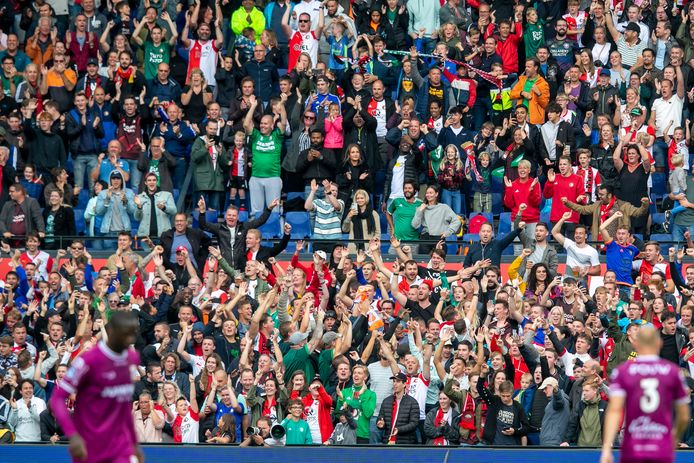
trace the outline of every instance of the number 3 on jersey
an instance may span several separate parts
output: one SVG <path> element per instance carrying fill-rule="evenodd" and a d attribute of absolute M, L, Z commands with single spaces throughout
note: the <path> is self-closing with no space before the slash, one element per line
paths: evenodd
<path fill-rule="evenodd" d="M 648 414 L 652 413 L 658 409 L 660 402 L 660 396 L 658 390 L 659 380 L 655 378 L 650 378 L 640 380 L 640 386 L 643 391 L 643 394 L 640 400 L 640 407 L 642 412 Z"/>

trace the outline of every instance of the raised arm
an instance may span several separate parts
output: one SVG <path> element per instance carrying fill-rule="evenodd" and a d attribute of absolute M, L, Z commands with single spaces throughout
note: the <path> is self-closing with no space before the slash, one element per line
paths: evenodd
<path fill-rule="evenodd" d="M 610 217 L 606 221 L 601 224 L 599 229 L 602 236 L 604 242 L 606 243 L 611 242 L 612 238 L 607 230 L 607 228 L 613 221 L 621 219 L 622 215 L 622 211 L 617 211 Z"/>

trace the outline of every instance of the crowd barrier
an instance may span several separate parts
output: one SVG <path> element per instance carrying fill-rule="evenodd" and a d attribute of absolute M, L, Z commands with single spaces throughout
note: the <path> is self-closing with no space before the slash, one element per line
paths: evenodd
<path fill-rule="evenodd" d="M 449 463 L 461 461 L 468 463 L 515 463 L 519 461 L 533 462 L 548 461 L 560 461 L 564 463 L 590 463 L 599 461 L 600 452 L 596 449 L 537 448 L 504 448 L 470 447 L 445 448 L 429 447 L 364 447 L 300 447 L 268 448 L 242 448 L 234 446 L 215 446 L 199 445 L 193 446 L 149 445 L 143 447 L 146 463 L 198 463 L 202 461 L 232 461 L 236 463 L 292 461 L 298 463 L 323 463 L 327 461 L 339 463 L 398 461 L 413 463 Z M 70 463 L 66 445 L 14 445 L 12 446 L 0 446 L 0 463 L 31 463 L 35 462 L 48 463 Z M 676 455 L 676 463 L 694 463 L 694 452 L 678 451 Z"/>
<path fill-rule="evenodd" d="M 205 461 L 231 461 L 235 463 L 280 462 L 309 463 L 323 463 L 327 461 L 334 463 L 365 463 L 395 461 L 411 463 L 451 463 L 455 462 L 478 463 L 554 462 L 569 463 L 595 463 L 599 461 L 600 451 L 595 449 L 555 448 L 510 448 L 464 447 L 449 448 L 433 447 L 397 447 L 393 446 L 327 447 L 242 448 L 235 446 L 225 446 L 197 445 L 193 446 L 149 445 L 143 447 L 146 463 L 199 463 Z M 66 445 L 18 445 L 0 446 L 0 463 L 67 463 L 71 462 Z M 694 463 L 694 452 L 683 450 L 676 453 L 676 463 Z M 614 461 L 619 461 L 616 453 Z"/>

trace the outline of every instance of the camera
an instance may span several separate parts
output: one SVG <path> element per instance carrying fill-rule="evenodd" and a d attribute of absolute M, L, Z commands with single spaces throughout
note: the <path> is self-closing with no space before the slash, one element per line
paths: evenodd
<path fill-rule="evenodd" d="M 260 435 L 260 429 L 257 427 L 248 427 L 246 431 L 248 436 L 259 435 Z"/>
<path fill-rule="evenodd" d="M 285 436 L 286 432 L 285 428 L 280 424 L 276 424 L 272 426 L 270 433 L 273 438 L 277 440 L 280 440 Z"/>

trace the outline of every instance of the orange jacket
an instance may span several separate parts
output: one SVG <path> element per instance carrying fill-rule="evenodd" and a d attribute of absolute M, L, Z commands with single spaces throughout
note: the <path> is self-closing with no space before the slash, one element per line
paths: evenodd
<path fill-rule="evenodd" d="M 53 58 L 54 48 L 53 44 L 54 43 L 50 42 L 43 53 L 37 43 L 37 38 L 32 37 L 28 41 L 26 47 L 26 53 L 33 63 L 40 67 Z"/>
<path fill-rule="evenodd" d="M 538 76 L 535 84 L 542 94 L 538 95 L 531 91 L 532 96 L 528 102 L 529 123 L 533 124 L 543 124 L 545 121 L 545 107 L 548 105 L 550 97 L 550 92 L 548 84 L 544 78 L 540 76 Z M 521 95 L 527 80 L 527 76 L 521 75 L 515 86 L 511 89 L 510 98 L 520 100 L 522 103 L 523 98 Z"/>

